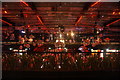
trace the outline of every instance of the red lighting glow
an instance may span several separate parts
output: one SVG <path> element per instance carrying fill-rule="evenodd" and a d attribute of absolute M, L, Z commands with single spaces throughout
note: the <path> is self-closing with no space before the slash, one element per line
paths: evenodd
<path fill-rule="evenodd" d="M 78 20 L 75 25 L 76 25 L 81 21 L 82 17 L 82 15 Z"/>
<path fill-rule="evenodd" d="M 28 14 L 24 14 L 24 15 L 27 19 L 28 15 Z"/>
<path fill-rule="evenodd" d="M 101 0 L 98 1 L 91 5 L 91 7 L 92 7 L 99 3 Z"/>
<path fill-rule="evenodd" d="M 115 12 L 111 13 L 114 14 L 115 14 Z"/>
<path fill-rule="evenodd" d="M 30 25 L 27 26 L 30 27 Z"/>
<path fill-rule="evenodd" d="M 37 17 L 38 19 L 41 24 L 44 25 L 42 21 L 38 15 Z"/>
<path fill-rule="evenodd" d="M 22 0 L 20 0 L 21 2 L 27 6 L 29 6 L 27 3 Z"/>
<path fill-rule="evenodd" d="M 5 11 L 3 12 L 7 14 L 9 12 Z"/>
<path fill-rule="evenodd" d="M 0 20 L 1 21 L 11 26 L 13 25 L 1 19 Z"/>
<path fill-rule="evenodd" d="M 119 19 L 115 21 L 114 21 L 111 23 L 105 26 L 110 26 L 110 25 L 115 23 L 119 21 L 120 21 L 120 19 Z"/>

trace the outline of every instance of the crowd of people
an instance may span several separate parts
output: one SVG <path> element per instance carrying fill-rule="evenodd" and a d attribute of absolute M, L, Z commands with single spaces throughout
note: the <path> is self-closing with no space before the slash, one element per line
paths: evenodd
<path fill-rule="evenodd" d="M 89 56 L 86 56 L 86 57 L 82 55 L 79 53 L 71 54 L 73 53 L 56 54 L 51 53 L 37 54 L 38 53 L 30 54 L 22 54 L 24 55 L 16 54 L 9 54 L 3 53 L 2 56 L 2 64 L 3 70 L 22 71 L 104 71 L 102 70 L 107 71 L 120 71 L 120 55 L 118 53 L 112 54 L 108 56 L 101 58 L 97 55 L 91 56 L 93 55 Z"/>
<path fill-rule="evenodd" d="M 89 48 L 93 48 L 97 45 L 101 43 L 102 41 L 100 37 L 96 37 L 98 38 L 96 39 L 93 37 L 92 37 L 81 39 L 81 41 L 83 44 L 76 50 L 79 50 L 80 51 L 73 50 L 76 48 L 70 49 L 75 52 L 76 51 L 76 53 L 75 54 L 69 53 L 65 53 L 61 54 L 57 53 L 58 54 L 54 53 L 33 53 L 33 51 L 44 52 L 47 50 L 49 50 L 49 45 L 42 44 L 43 42 L 47 42 L 51 41 L 55 42 L 55 36 L 54 38 L 51 32 L 49 36 L 42 36 L 36 37 L 35 35 L 31 34 L 23 34 L 25 35 L 18 33 L 20 34 L 16 34 L 13 32 L 11 33 L 5 32 L 3 36 L 2 35 L 3 42 L 19 42 L 19 44 L 16 44 L 12 46 L 4 45 L 3 46 L 2 60 L 2 64 L 3 70 L 18 70 L 22 71 L 27 70 L 39 71 L 44 70 L 50 70 L 54 71 L 59 70 L 68 71 L 72 70 L 83 71 L 109 70 L 120 70 L 118 67 L 120 67 L 120 64 L 118 64 L 120 60 L 119 58 L 120 56 L 117 54 L 113 54 L 107 57 L 103 58 L 99 57 L 99 55 L 94 55 L 96 56 L 90 55 L 87 56 L 85 53 L 81 53 L 84 52 L 89 52 L 91 55 L 91 52 L 87 49 Z M 28 51 L 23 54 L 18 54 L 21 53 L 22 52 L 16 53 L 18 52 L 12 52 L 17 50 L 15 49 L 19 50 L 26 50 Z M 67 40 L 67 37 L 65 41 L 72 43 L 76 42 L 75 41 L 75 39 L 68 38 Z M 9 55 L 9 53 L 5 52 L 6 50 L 5 48 L 9 49 L 10 47 L 14 48 L 9 50 L 12 50 Z M 53 46 L 55 49 L 54 43 Z M 66 51 L 68 52 L 70 51 Z M 42 38 L 39 38 L 40 37 Z M 53 50 L 54 52 L 54 49 Z M 31 53 L 33 54 L 30 54 Z"/>
<path fill-rule="evenodd" d="M 23 48 L 27 48 L 32 50 L 36 47 L 38 47 L 42 46 L 42 43 L 45 42 L 49 42 L 53 41 L 55 44 L 55 39 L 56 39 L 54 34 L 50 33 L 49 35 L 47 34 L 41 35 L 41 34 L 38 36 L 31 34 L 26 34 L 28 33 L 24 34 L 16 33 L 15 31 L 11 32 L 11 33 L 6 31 L 4 32 L 2 38 L 3 36 L 2 40 L 3 38 L 3 42 L 18 42 L 19 44 L 19 46 L 17 46 L 17 49 L 22 46 Z M 79 43 L 83 43 L 83 46 L 85 49 L 87 45 L 92 45 L 92 47 L 94 47 L 102 42 L 102 41 L 99 36 L 95 41 L 95 38 L 94 37 L 91 37 L 87 38 L 81 39 L 81 42 Z M 66 42 L 64 43 L 74 43 L 76 39 L 73 40 L 71 36 L 70 38 L 69 35 L 64 35 L 64 37 L 66 37 L 64 41 Z M 5 46 L 5 47 L 3 46 L 4 48 L 8 48 Z M 15 46 L 16 48 L 17 43 Z"/>
<path fill-rule="evenodd" d="M 51 33 L 45 33 L 45 32 L 37 34 L 34 34 L 29 32 L 29 35 L 28 32 L 22 33 L 22 31 L 18 31 L 14 30 L 12 31 L 3 31 L 2 34 L 3 34 L 2 39 L 3 42 L 20 42 L 21 44 L 27 42 L 34 42 L 36 40 L 40 40 L 44 42 L 51 42 L 51 41 L 55 42 L 55 41 L 59 35 L 59 32 L 57 33 L 58 32 L 54 33 L 49 32 Z M 64 36 L 65 40 L 65 42 L 71 42 L 69 43 L 73 42 L 71 43 L 80 42 L 89 44 L 92 43 L 96 43 L 97 44 L 102 42 L 103 41 L 108 42 L 111 40 L 109 38 L 105 38 L 104 40 L 102 34 L 100 34 L 96 36 L 92 37 L 94 36 L 90 36 L 86 37 L 79 34 L 81 33 L 76 33 L 76 34 L 72 32 L 73 34 L 74 35 L 71 34 L 70 36 L 70 32 L 67 33 L 62 33 L 63 35 L 61 36 Z"/>

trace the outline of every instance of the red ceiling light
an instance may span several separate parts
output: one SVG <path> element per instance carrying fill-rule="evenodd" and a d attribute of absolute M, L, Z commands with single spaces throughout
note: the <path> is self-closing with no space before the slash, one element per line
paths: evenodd
<path fill-rule="evenodd" d="M 76 25 L 81 21 L 82 17 L 82 15 L 78 20 L 75 25 Z"/>
<path fill-rule="evenodd" d="M 109 26 L 119 21 L 120 21 L 120 19 L 117 20 L 112 22 L 106 25 L 107 26 Z"/>
<path fill-rule="evenodd" d="M 1 19 L 0 20 L 1 21 L 11 26 L 13 25 Z"/>
<path fill-rule="evenodd" d="M 99 3 L 101 0 L 98 1 L 91 5 L 91 7 L 92 7 Z"/>
<path fill-rule="evenodd" d="M 27 3 L 22 0 L 20 0 L 21 2 L 27 6 L 29 6 Z"/>

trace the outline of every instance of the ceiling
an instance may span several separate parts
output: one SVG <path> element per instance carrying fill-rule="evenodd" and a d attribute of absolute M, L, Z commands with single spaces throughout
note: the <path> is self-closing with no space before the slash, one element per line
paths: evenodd
<path fill-rule="evenodd" d="M 107 29 L 108 32 L 105 33 L 111 33 L 109 36 L 117 36 L 112 34 L 114 32 L 116 32 L 118 34 L 120 30 L 120 6 L 119 2 L 102 2 L 94 4 L 96 3 L 94 2 L 25 2 L 3 2 L 2 5 L 2 20 L 6 21 L 7 22 L 11 24 L 5 24 L 7 23 L 3 22 L 3 27 L 19 27 L 30 28 L 32 29 L 36 27 L 37 29 L 39 26 L 39 30 L 57 31 L 59 26 L 63 26 L 64 27 L 66 31 L 72 30 L 75 31 L 79 31 L 84 33 L 88 33 L 93 32 L 93 29 L 96 28 L 103 29 Z M 7 13 L 4 12 L 7 11 Z M 11 25 L 13 26 L 10 26 Z"/>

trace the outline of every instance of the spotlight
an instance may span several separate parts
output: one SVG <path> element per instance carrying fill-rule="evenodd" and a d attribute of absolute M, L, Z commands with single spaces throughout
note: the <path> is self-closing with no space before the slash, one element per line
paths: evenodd
<path fill-rule="evenodd" d="M 58 67 L 59 68 L 61 68 L 60 64 Z"/>
<path fill-rule="evenodd" d="M 27 33 L 23 30 L 21 30 L 21 33 Z"/>
<path fill-rule="evenodd" d="M 48 48 L 51 49 L 51 47 Z"/>
<path fill-rule="evenodd" d="M 43 65 L 40 67 L 43 68 Z"/>
<path fill-rule="evenodd" d="M 66 49 L 68 48 L 63 48 Z"/>
<path fill-rule="evenodd" d="M 109 50 L 110 49 L 106 49 L 107 53 Z"/>
<path fill-rule="evenodd" d="M 9 48 L 9 50 L 13 50 L 13 48 Z"/>

